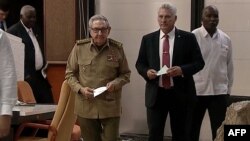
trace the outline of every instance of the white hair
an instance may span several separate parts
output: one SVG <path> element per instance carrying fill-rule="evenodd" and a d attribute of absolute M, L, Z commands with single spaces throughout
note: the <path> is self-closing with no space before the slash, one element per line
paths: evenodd
<path fill-rule="evenodd" d="M 110 27 L 110 25 L 107 18 L 105 16 L 101 15 L 96 15 L 92 16 L 89 20 L 89 28 L 91 28 L 94 21 L 99 20 L 104 21 L 105 22 L 107 27 Z"/>
<path fill-rule="evenodd" d="M 177 9 L 173 4 L 169 3 L 165 3 L 164 5 L 163 3 L 159 9 L 164 9 L 169 10 L 175 17 L 177 13 Z"/>
<path fill-rule="evenodd" d="M 35 11 L 35 8 L 32 6 L 30 5 L 26 5 L 22 7 L 20 13 L 20 15 L 24 15 L 26 12 L 31 11 Z"/>

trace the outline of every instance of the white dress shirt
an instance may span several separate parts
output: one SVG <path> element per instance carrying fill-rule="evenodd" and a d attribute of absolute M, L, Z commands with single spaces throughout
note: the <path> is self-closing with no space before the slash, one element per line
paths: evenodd
<path fill-rule="evenodd" d="M 195 84 L 197 93 L 198 96 L 203 95 L 211 95 L 230 94 L 233 83 L 233 74 L 234 68 L 233 70 L 232 48 L 231 41 L 228 35 L 218 29 L 217 30 L 213 35 L 213 37 L 212 38 L 203 26 L 199 28 L 194 30 L 193 33 L 194 33 L 196 37 L 201 50 L 202 55 L 205 62 L 205 66 L 204 67 L 201 71 L 194 75 Z"/>
<path fill-rule="evenodd" d="M 0 75 L 0 115 L 12 115 L 12 109 L 16 102 L 17 98 L 17 80 L 15 67 L 13 55 L 10 44 L 9 40 L 5 32 L 1 29 L 0 30 Z"/>
<path fill-rule="evenodd" d="M 39 44 L 33 31 L 30 27 L 30 29 L 25 26 L 22 21 L 21 22 L 25 28 L 31 39 L 34 46 L 35 52 L 35 64 L 36 70 L 40 70 L 42 68 L 43 64 L 43 58 L 41 50 Z"/>

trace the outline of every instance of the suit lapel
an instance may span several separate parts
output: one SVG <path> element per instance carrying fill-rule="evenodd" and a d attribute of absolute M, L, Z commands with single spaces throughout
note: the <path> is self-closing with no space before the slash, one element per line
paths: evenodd
<path fill-rule="evenodd" d="M 153 52 L 154 55 L 153 60 L 154 58 L 153 62 L 156 62 L 155 67 L 158 69 L 162 68 L 160 66 L 159 50 L 159 40 L 160 36 L 159 38 L 160 34 L 160 30 L 159 30 L 157 31 L 156 31 L 153 37 L 153 46 L 154 50 L 153 48 L 154 54 Z"/>
<path fill-rule="evenodd" d="M 33 45 L 31 38 L 30 38 L 28 33 L 25 28 L 22 24 L 23 23 L 19 22 L 20 35 L 21 35 L 25 43 L 26 42 L 28 44 Z"/>
<path fill-rule="evenodd" d="M 29 45 L 26 47 L 30 49 L 27 50 L 35 50 L 35 48 L 31 38 L 30 38 L 29 34 L 26 30 L 24 26 L 22 24 L 20 20 L 19 25 L 19 26 L 22 38 L 23 38 L 25 43 Z M 43 44 L 40 43 L 40 38 L 39 38 L 37 30 L 34 28 L 32 28 L 34 35 L 35 35 L 39 45 L 43 58 L 44 61 L 44 51 Z"/>

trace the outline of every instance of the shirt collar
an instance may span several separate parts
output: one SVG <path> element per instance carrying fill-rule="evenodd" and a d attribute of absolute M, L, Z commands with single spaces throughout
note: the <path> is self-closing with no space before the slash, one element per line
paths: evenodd
<path fill-rule="evenodd" d="M 28 33 L 31 29 L 32 32 L 32 28 L 30 28 L 30 29 L 25 26 L 22 21 L 23 20 L 20 20 L 23 26 Z"/>
<path fill-rule="evenodd" d="M 209 34 L 203 25 L 201 27 L 201 32 L 203 37 L 206 37 L 211 36 Z M 210 38 L 214 38 L 218 36 L 218 28 L 215 33 L 214 32 L 213 37 Z"/>
<path fill-rule="evenodd" d="M 107 41 L 103 46 L 103 47 L 108 46 L 109 48 L 109 39 L 107 39 Z M 91 44 L 90 42 L 91 46 L 95 46 L 93 39 L 91 39 Z"/>
<path fill-rule="evenodd" d="M 167 34 L 169 37 L 170 38 L 175 36 L 175 27 Z M 165 34 L 161 29 L 160 32 L 160 39 L 164 38 Z"/>
<path fill-rule="evenodd" d="M 108 47 L 110 47 L 109 40 L 108 38 L 107 41 L 103 46 L 103 48 Z M 91 45 L 90 43 L 91 47 L 95 47 L 95 45 L 93 41 L 93 39 L 91 39 Z"/>

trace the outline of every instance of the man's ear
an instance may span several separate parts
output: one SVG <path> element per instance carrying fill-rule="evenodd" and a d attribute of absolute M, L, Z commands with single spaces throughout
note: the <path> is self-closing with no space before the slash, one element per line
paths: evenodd
<path fill-rule="evenodd" d="M 111 27 L 109 27 L 108 30 L 108 35 L 110 33 L 111 29 Z"/>

